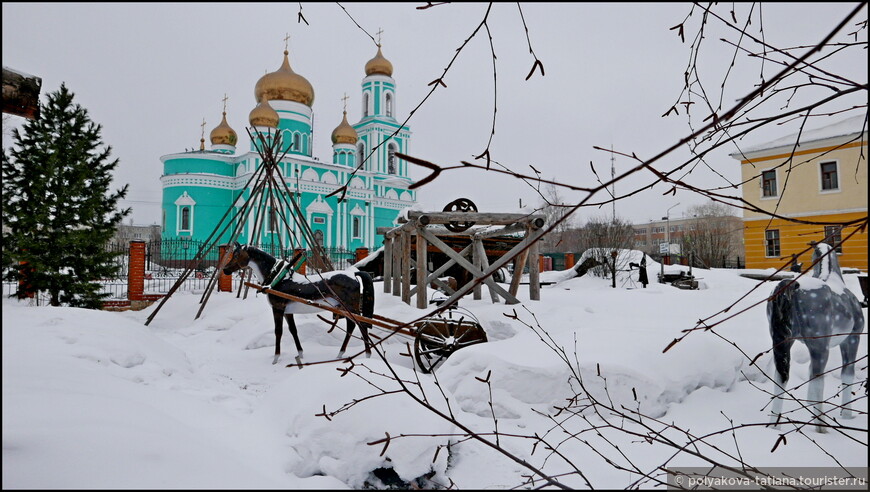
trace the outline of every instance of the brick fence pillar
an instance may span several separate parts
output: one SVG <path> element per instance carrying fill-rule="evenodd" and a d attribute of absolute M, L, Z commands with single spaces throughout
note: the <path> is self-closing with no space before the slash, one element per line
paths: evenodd
<path fill-rule="evenodd" d="M 355 263 L 359 262 L 365 258 L 369 255 L 369 250 L 368 248 L 360 247 L 362 248 L 357 248 L 355 251 Z"/>
<path fill-rule="evenodd" d="M 141 240 L 135 240 L 130 242 L 129 252 L 128 273 L 128 299 L 131 301 L 140 301 L 144 300 L 144 285 L 145 263 L 145 242 Z"/>
<path fill-rule="evenodd" d="M 301 248 L 295 248 L 294 251 L 294 256 L 298 254 L 302 254 L 303 256 L 299 261 L 298 266 L 296 269 L 300 274 L 305 275 L 306 271 L 306 261 L 304 258 L 305 249 Z"/>
<path fill-rule="evenodd" d="M 33 298 L 35 294 L 29 281 L 30 276 L 34 271 L 27 261 L 19 261 L 19 270 L 20 274 L 18 291 L 17 296 L 20 299 L 29 298 Z"/>
<path fill-rule="evenodd" d="M 567 270 L 567 269 L 571 269 L 575 264 L 574 254 L 572 253 L 566 253 L 565 256 L 565 265 L 564 269 Z"/>
<path fill-rule="evenodd" d="M 218 280 L 218 292 L 232 292 L 232 275 L 225 275 L 223 272 L 223 260 L 229 246 L 228 244 L 224 244 L 219 246 L 219 259 L 218 268 L 220 268 Z"/>

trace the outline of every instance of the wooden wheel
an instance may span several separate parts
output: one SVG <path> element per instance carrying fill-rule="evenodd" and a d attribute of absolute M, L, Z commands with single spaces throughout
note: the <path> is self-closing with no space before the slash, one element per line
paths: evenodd
<path fill-rule="evenodd" d="M 487 341 L 486 335 L 483 329 L 476 323 L 462 319 L 457 320 L 434 318 L 422 321 L 418 325 L 414 346 L 414 353 L 418 366 L 423 373 L 430 373 L 455 351 L 470 345 Z"/>
<path fill-rule="evenodd" d="M 459 198 L 448 204 L 443 210 L 446 212 L 477 212 L 477 207 L 471 200 L 463 198 Z M 466 222 L 452 221 L 444 225 L 447 229 L 453 232 L 463 232 L 471 227 L 476 223 L 472 222 Z"/>

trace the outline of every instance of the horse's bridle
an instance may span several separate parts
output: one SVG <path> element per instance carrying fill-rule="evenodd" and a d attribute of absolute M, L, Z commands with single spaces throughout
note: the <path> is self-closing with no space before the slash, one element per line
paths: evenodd
<path fill-rule="evenodd" d="M 237 246 L 232 250 L 230 259 L 228 260 L 223 268 L 223 272 L 225 275 L 229 275 L 247 266 L 250 259 L 245 246 Z"/>

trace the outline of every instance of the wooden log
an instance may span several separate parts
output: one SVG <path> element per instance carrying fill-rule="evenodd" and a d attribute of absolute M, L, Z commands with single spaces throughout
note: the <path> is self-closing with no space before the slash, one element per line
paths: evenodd
<path fill-rule="evenodd" d="M 491 213 L 469 212 L 433 212 L 409 211 L 408 216 L 411 221 L 417 220 L 421 225 L 438 224 L 447 224 L 451 222 L 473 222 L 477 225 L 510 225 L 518 222 L 527 224 L 539 218 L 544 219 L 543 215 L 537 215 L 510 213 Z"/>
<path fill-rule="evenodd" d="M 417 301 L 417 308 L 422 309 L 426 309 L 428 300 L 426 296 L 428 283 L 426 282 L 427 272 L 426 241 L 418 228 L 418 233 L 416 237 L 416 273 L 417 293 L 416 297 Z"/>
<path fill-rule="evenodd" d="M 401 260 L 403 248 L 402 243 L 403 238 L 401 234 L 394 235 L 394 242 L 392 258 L 393 265 L 392 268 L 392 295 L 399 297 L 401 294 L 401 289 L 400 284 L 402 272 L 402 264 Z"/>
<path fill-rule="evenodd" d="M 517 256 L 516 259 L 513 273 L 509 290 L 510 293 L 515 296 L 517 295 L 523 272 L 529 252 L 528 248 Z"/>
<path fill-rule="evenodd" d="M 474 240 L 473 244 L 478 253 L 478 257 L 480 260 L 480 264 L 478 265 L 483 271 L 489 267 L 489 262 L 483 244 L 482 240 Z M 498 303 L 498 296 L 496 292 L 491 288 L 489 288 L 489 292 L 493 303 Z"/>
<path fill-rule="evenodd" d="M 384 248 L 383 259 L 384 263 L 383 286 L 384 293 L 390 293 L 392 284 L 392 266 L 393 244 L 393 240 L 389 238 L 385 237 L 384 242 Z"/>
<path fill-rule="evenodd" d="M 538 241 L 534 241 L 529 249 L 529 256 L 528 260 L 529 268 L 529 284 L 530 300 L 540 300 L 540 253 L 539 255 L 540 247 Z"/>
<path fill-rule="evenodd" d="M 482 271 L 481 265 L 482 263 L 481 256 L 485 257 L 485 253 L 481 254 L 480 250 L 477 246 L 480 241 L 472 240 L 472 264 L 478 269 Z M 474 300 L 482 300 L 482 287 L 480 283 L 476 283 L 472 290 Z"/>
<path fill-rule="evenodd" d="M 402 302 L 410 305 L 410 288 L 411 252 L 411 236 L 409 232 L 403 231 L 401 235 L 402 237 L 402 265 L 401 298 Z"/>
<path fill-rule="evenodd" d="M 39 98 L 42 82 L 40 77 L 25 74 L 3 66 L 2 73 L 2 85 L 3 113 L 11 114 L 33 120 L 39 118 Z"/>

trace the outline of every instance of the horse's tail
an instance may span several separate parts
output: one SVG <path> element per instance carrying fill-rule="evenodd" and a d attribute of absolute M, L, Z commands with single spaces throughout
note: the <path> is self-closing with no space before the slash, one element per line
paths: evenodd
<path fill-rule="evenodd" d="M 793 337 L 794 319 L 794 295 L 799 287 L 797 282 L 790 280 L 782 280 L 774 291 L 772 298 L 768 300 L 767 309 L 775 366 L 782 382 L 789 380 L 790 357 L 791 347 L 794 341 Z"/>
<path fill-rule="evenodd" d="M 373 316 L 374 310 L 374 302 L 375 298 L 373 282 L 370 274 L 364 271 L 356 271 L 355 275 L 360 278 L 362 285 L 361 312 L 362 316 L 370 318 Z M 367 322 L 366 325 L 371 326 Z"/>

